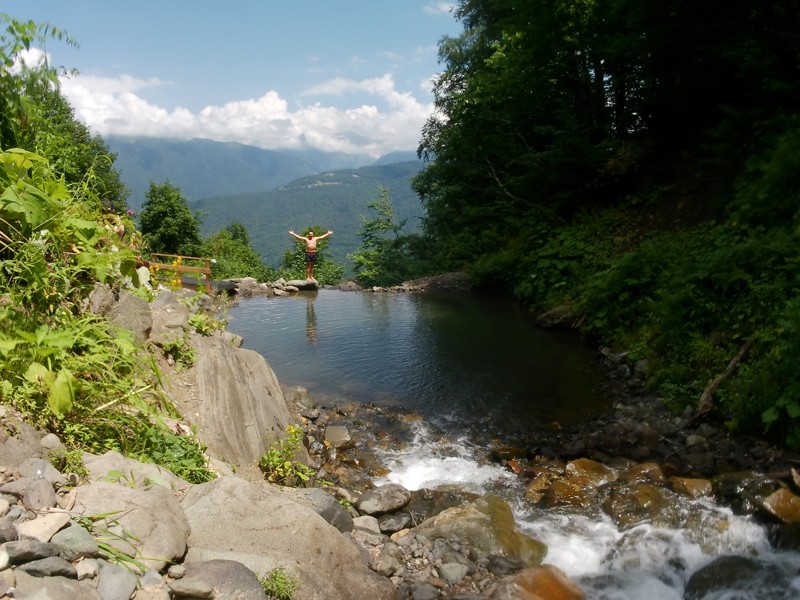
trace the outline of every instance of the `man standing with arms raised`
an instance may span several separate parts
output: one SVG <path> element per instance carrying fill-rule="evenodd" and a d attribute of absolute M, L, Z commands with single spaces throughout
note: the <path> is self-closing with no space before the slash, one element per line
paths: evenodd
<path fill-rule="evenodd" d="M 290 230 L 289 234 L 298 239 L 303 241 L 305 245 L 305 260 L 306 276 L 307 280 L 316 281 L 314 274 L 315 264 L 317 260 L 317 242 L 333 234 L 332 229 L 320 236 L 314 236 L 313 230 L 310 230 L 305 237 L 301 236 Z"/>

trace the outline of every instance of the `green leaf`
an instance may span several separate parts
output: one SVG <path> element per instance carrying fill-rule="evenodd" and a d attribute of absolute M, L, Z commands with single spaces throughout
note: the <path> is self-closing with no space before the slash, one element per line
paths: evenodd
<path fill-rule="evenodd" d="M 47 367 L 37 362 L 32 362 L 29 366 L 24 375 L 25 380 L 34 383 L 48 382 L 49 383 L 53 381 L 54 375 Z"/>
<path fill-rule="evenodd" d="M 75 394 L 75 378 L 69 370 L 64 368 L 59 373 L 55 380 L 51 383 L 48 398 L 48 404 L 52 412 L 59 418 L 71 411 L 73 405 Z"/>
<path fill-rule="evenodd" d="M 777 409 L 773 406 L 768 409 L 762 413 L 762 421 L 766 424 L 770 424 L 774 422 L 778 419 L 779 415 Z"/>
<path fill-rule="evenodd" d="M 800 405 L 795 401 L 791 401 L 787 403 L 786 408 L 787 413 L 792 419 L 800 417 Z"/>

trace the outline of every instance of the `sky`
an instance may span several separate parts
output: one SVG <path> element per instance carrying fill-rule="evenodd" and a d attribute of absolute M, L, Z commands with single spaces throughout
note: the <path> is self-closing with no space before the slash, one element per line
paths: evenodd
<path fill-rule="evenodd" d="M 452 2 L 415 0 L 236 0 L 229 2 L 195 0 L 0 0 L 0 12 L 21 20 L 48 23 L 65 31 L 80 44 L 77 49 L 53 39 L 31 52 L 28 61 L 46 54 L 52 65 L 78 69 L 79 75 L 62 79 L 62 90 L 80 119 L 96 134 L 210 139 L 276 149 L 312 147 L 323 151 L 368 154 L 374 158 L 390 152 L 416 150 L 424 123 L 432 112 L 431 79 L 443 68 L 438 62 L 438 42 L 445 36 L 457 37 L 463 28 L 452 16 Z"/>

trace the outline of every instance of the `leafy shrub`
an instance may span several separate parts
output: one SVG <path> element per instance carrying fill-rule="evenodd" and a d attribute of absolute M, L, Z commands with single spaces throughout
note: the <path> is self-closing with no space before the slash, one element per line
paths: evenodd
<path fill-rule="evenodd" d="M 286 436 L 273 443 L 259 462 L 259 468 L 264 472 L 269 482 L 285 485 L 294 486 L 308 481 L 314 475 L 314 471 L 303 463 L 295 459 L 302 445 L 303 430 L 299 427 L 290 425 L 286 429 Z"/>

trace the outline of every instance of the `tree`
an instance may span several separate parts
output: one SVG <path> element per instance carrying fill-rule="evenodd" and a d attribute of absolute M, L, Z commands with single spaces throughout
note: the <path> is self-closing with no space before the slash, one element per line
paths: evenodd
<path fill-rule="evenodd" d="M 146 199 L 139 214 L 140 228 L 146 248 L 151 252 L 196 256 L 201 253 L 202 246 L 197 219 L 188 206 L 188 202 L 179 189 L 168 181 L 160 184 L 151 181 L 149 190 L 145 195 Z"/>
<path fill-rule="evenodd" d="M 72 107 L 57 87 L 49 81 L 27 75 L 25 82 L 28 113 L 19 132 L 18 139 L 21 146 L 46 158 L 57 175 L 63 176 L 68 185 L 84 185 L 90 188 L 94 196 L 98 197 L 106 208 L 122 214 L 127 208 L 128 191 L 122 182 L 119 173 L 114 167 L 116 155 L 111 153 L 101 136 L 92 135 L 87 126 L 76 119 Z"/>
<path fill-rule="evenodd" d="M 24 90 L 25 80 L 35 79 L 42 82 L 48 82 L 52 85 L 58 85 L 58 73 L 66 70 L 53 67 L 45 60 L 39 64 L 31 67 L 22 63 L 19 56 L 36 44 L 44 49 L 47 39 L 55 39 L 76 47 L 78 43 L 65 32 L 48 24 L 37 24 L 31 20 L 23 22 L 12 18 L 4 13 L 0 13 L 0 148 L 5 149 L 19 146 L 18 137 L 20 125 L 26 117 L 25 96 Z M 26 73 L 26 78 L 19 77 L 19 71 Z"/>
<path fill-rule="evenodd" d="M 363 245 L 350 255 L 357 273 L 357 281 L 364 286 L 383 286 L 401 283 L 420 271 L 418 261 L 414 254 L 416 236 L 402 234 L 406 221 L 396 222 L 388 189 L 380 185 L 378 189 L 379 198 L 371 201 L 367 206 L 377 214 L 373 219 L 362 216 L 362 227 L 360 235 Z"/>
<path fill-rule="evenodd" d="M 262 282 L 272 280 L 275 274 L 273 270 L 265 265 L 255 250 L 251 247 L 248 233 L 244 225 L 240 223 L 232 223 L 225 229 L 211 236 L 206 242 L 208 253 L 217 261 L 212 267 L 212 272 L 215 278 L 253 277 Z"/>

